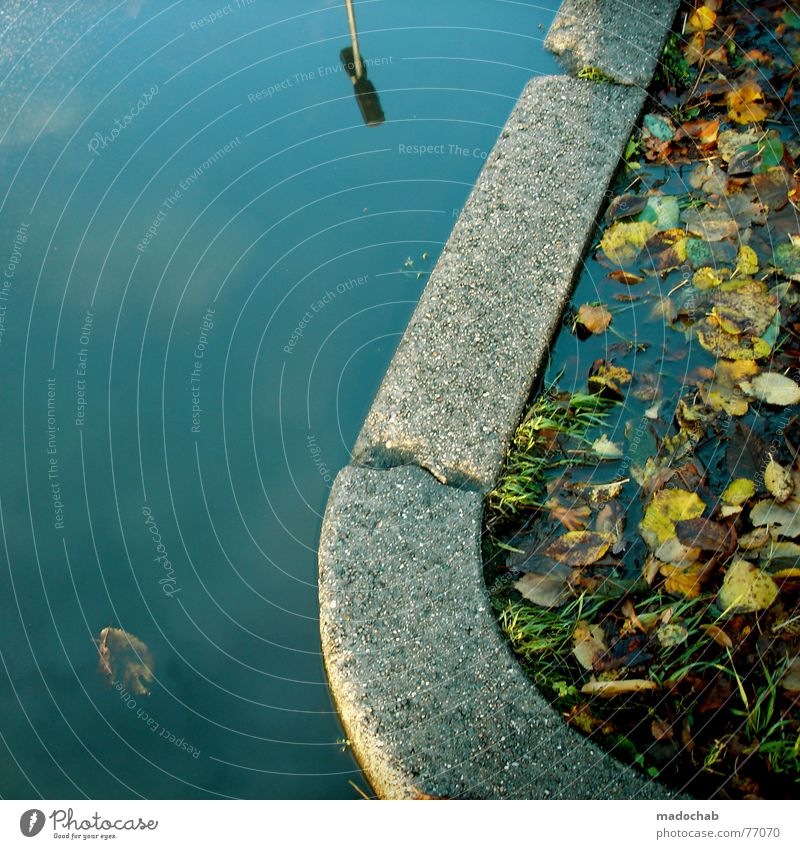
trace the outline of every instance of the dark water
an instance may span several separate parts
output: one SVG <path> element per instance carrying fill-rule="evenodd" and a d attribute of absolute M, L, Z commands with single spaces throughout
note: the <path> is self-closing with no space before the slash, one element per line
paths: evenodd
<path fill-rule="evenodd" d="M 360 0 L 357 5 L 362 50 L 387 119 L 380 128 L 365 127 L 338 54 L 349 42 L 344 6 L 333 2 L 89 0 L 32 3 L 4 0 L 0 13 L 0 365 L 4 414 L 0 423 L 0 651 L 0 794 L 5 797 L 353 797 L 349 778 L 367 787 L 352 757 L 336 741 L 343 736 L 325 682 L 318 641 L 315 546 L 329 486 L 347 454 L 398 340 L 484 159 L 527 78 L 556 69 L 540 44 L 558 2 Z M 118 692 L 98 676 L 94 636 L 111 624 L 143 639 L 153 653 L 155 678 L 148 697 Z"/>

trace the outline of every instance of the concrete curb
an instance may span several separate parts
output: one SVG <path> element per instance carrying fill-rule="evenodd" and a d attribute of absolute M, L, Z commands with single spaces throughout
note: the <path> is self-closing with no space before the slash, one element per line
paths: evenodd
<path fill-rule="evenodd" d="M 675 17 L 679 4 L 676 0 L 623 0 L 564 0 L 545 41 L 546 48 L 554 53 L 568 72 L 577 74 L 584 68 L 595 68 L 617 83 L 647 88 L 651 80 L 669 28 Z"/>
<path fill-rule="evenodd" d="M 321 639 L 331 689 L 353 750 L 380 797 L 412 798 L 420 793 L 453 798 L 671 798 L 674 794 L 620 763 L 568 728 L 524 674 L 499 632 L 484 583 L 480 542 L 484 494 L 495 484 L 514 430 L 567 302 L 612 178 L 644 101 L 644 90 L 584 82 L 565 76 L 534 79 L 525 89 L 484 168 L 435 269 L 387 373 L 355 446 L 353 463 L 337 476 L 324 517 L 319 553 Z M 646 18 L 654 65 L 672 19 Z M 617 8 L 617 16 L 603 17 L 604 28 L 630 34 L 629 22 L 620 20 L 619 0 L 593 0 L 591 5 Z"/>

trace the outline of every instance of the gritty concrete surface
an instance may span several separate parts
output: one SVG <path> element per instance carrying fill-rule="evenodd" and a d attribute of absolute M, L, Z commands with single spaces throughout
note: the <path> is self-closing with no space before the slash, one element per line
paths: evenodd
<path fill-rule="evenodd" d="M 348 467 L 337 476 L 325 517 L 320 547 L 321 635 L 328 674 L 348 737 L 374 790 L 384 798 L 409 798 L 419 793 L 456 798 L 539 798 L 610 799 L 671 798 L 664 788 L 610 758 L 570 729 L 526 678 L 499 631 L 483 581 L 480 542 L 483 503 L 479 494 L 443 486 L 421 469 L 408 466 L 385 471 Z"/>
<path fill-rule="evenodd" d="M 584 67 L 595 67 L 617 83 L 645 88 L 649 85 L 665 40 L 678 8 L 680 0 L 564 0 L 556 16 L 545 41 L 546 48 L 553 52 L 568 71 L 576 75 Z"/>
<path fill-rule="evenodd" d="M 644 93 L 633 88 L 592 83 L 564 77 L 540 77 L 527 86 L 486 163 L 436 267 L 394 357 L 355 445 L 354 463 L 381 468 L 410 463 L 425 467 L 441 482 L 485 491 L 493 486 L 505 458 L 506 449 L 572 289 L 606 192 L 643 103 Z"/>

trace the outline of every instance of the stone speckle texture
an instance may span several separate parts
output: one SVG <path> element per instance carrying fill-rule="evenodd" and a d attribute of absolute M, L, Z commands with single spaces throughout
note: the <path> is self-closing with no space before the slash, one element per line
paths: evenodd
<path fill-rule="evenodd" d="M 544 44 L 570 73 L 576 74 L 584 67 L 595 67 L 616 82 L 645 88 L 649 85 L 670 26 L 677 12 L 680 0 L 569 0 L 564 0 L 556 16 Z"/>
<path fill-rule="evenodd" d="M 564 77 L 539 77 L 528 84 L 485 165 L 437 265 L 395 355 L 357 441 L 353 455 L 354 463 L 380 468 L 413 463 L 429 470 L 438 481 L 483 491 L 492 487 L 501 469 L 507 447 L 570 294 L 607 189 L 644 101 L 644 93 L 633 88 L 592 83 Z"/>
<path fill-rule="evenodd" d="M 669 798 L 668 791 L 605 755 L 569 728 L 522 673 L 498 629 L 483 582 L 480 542 L 483 503 L 479 494 L 442 486 L 423 470 L 408 466 L 386 471 L 347 467 L 337 477 L 325 516 L 320 546 L 321 635 L 328 674 L 348 737 L 375 791 L 385 798 L 409 798 L 420 792 L 454 798 L 587 798 L 608 799 Z"/>

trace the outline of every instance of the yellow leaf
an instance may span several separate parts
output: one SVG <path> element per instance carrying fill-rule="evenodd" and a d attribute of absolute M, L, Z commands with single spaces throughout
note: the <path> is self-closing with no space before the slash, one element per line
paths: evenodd
<path fill-rule="evenodd" d="M 674 522 L 680 520 L 696 518 L 702 515 L 706 506 L 696 493 L 680 489 L 665 489 L 655 494 L 647 509 L 644 517 L 640 525 L 640 529 L 643 537 L 653 550 L 676 534 Z"/>
<path fill-rule="evenodd" d="M 588 531 L 570 531 L 557 538 L 544 552 L 549 557 L 571 566 L 579 566 L 592 564 L 601 558 L 616 540 L 615 535 Z"/>
<path fill-rule="evenodd" d="M 654 224 L 646 221 L 638 222 L 617 221 L 604 233 L 599 246 L 611 262 L 621 266 L 633 261 L 638 255 L 648 240 L 656 231 Z"/>
<path fill-rule="evenodd" d="M 738 272 L 746 276 L 751 276 L 757 273 L 759 268 L 758 258 L 754 250 L 750 246 L 742 245 L 739 249 L 736 260 L 736 267 Z"/>
<path fill-rule="evenodd" d="M 753 481 L 745 478 L 738 478 L 730 483 L 721 496 L 722 501 L 730 505 L 741 505 L 755 494 L 755 485 Z"/>
<path fill-rule="evenodd" d="M 706 31 L 712 29 L 715 24 L 717 16 L 716 12 L 704 5 L 696 9 L 688 18 L 686 32 Z"/>
<path fill-rule="evenodd" d="M 767 491 L 774 496 L 777 502 L 783 503 L 791 496 L 794 489 L 794 483 L 789 471 L 774 460 L 770 454 L 770 458 L 764 473 L 764 481 Z"/>
<path fill-rule="evenodd" d="M 767 110 L 757 101 L 763 101 L 764 97 L 761 87 L 755 81 L 746 81 L 739 88 L 730 90 L 726 96 L 726 101 L 729 108 L 727 113 L 731 119 L 741 124 L 764 121 L 768 114 Z"/>
<path fill-rule="evenodd" d="M 746 560 L 736 559 L 728 568 L 717 598 L 718 604 L 725 613 L 744 612 L 752 612 L 768 608 L 778 596 L 778 588 L 771 577 Z"/>
<path fill-rule="evenodd" d="M 698 598 L 701 592 L 701 579 L 703 564 L 696 563 L 688 567 L 683 567 L 670 564 L 664 564 L 659 571 L 666 578 L 664 587 L 667 592 L 677 595 L 681 595 L 689 599 Z"/>
<path fill-rule="evenodd" d="M 719 286 L 725 279 L 720 271 L 707 266 L 698 269 L 694 274 L 692 282 L 695 287 L 702 290 L 713 288 Z"/>
<path fill-rule="evenodd" d="M 731 386 L 743 380 L 753 376 L 759 373 L 760 369 L 759 365 L 753 360 L 742 359 L 737 361 L 719 361 L 716 365 L 716 376 L 719 381 L 724 382 Z"/>

